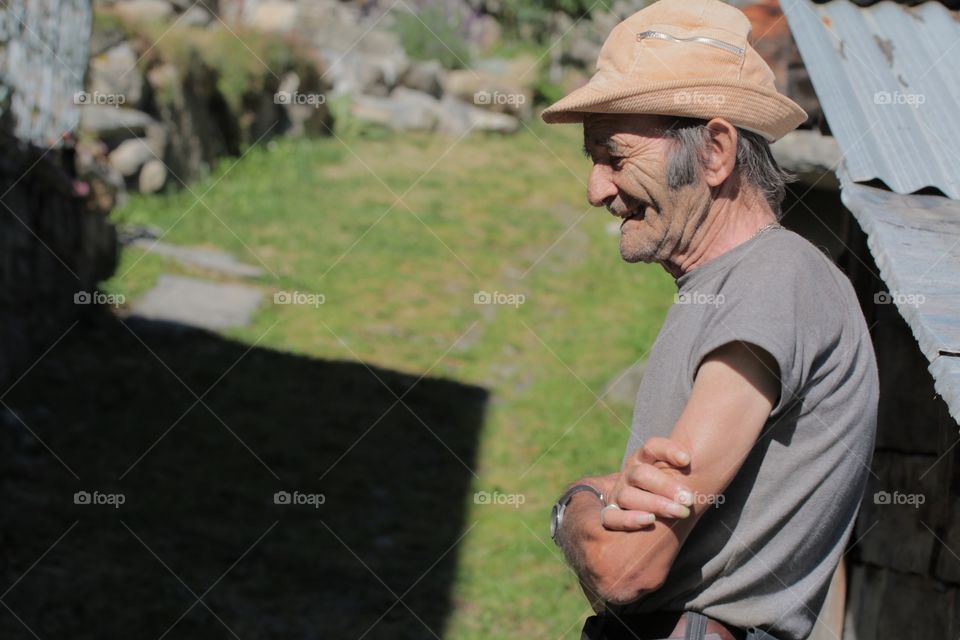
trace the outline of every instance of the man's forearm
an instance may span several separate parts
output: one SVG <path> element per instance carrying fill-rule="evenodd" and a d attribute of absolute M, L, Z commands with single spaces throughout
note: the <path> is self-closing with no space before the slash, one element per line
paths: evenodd
<path fill-rule="evenodd" d="M 609 531 L 602 524 L 600 511 L 603 506 L 593 495 L 585 493 L 576 495 L 567 507 L 557 540 L 569 564 L 577 575 L 588 599 L 596 610 L 596 601 L 610 602 L 620 604 L 629 602 L 659 587 L 662 581 L 655 569 L 656 563 L 653 558 L 644 558 L 644 554 L 637 555 L 637 540 L 634 536 L 649 537 L 652 545 L 656 539 L 648 532 L 631 532 Z M 612 482 L 618 474 L 603 478 Z"/>
<path fill-rule="evenodd" d="M 681 531 L 689 531 L 695 518 L 667 522 L 658 520 L 640 530 L 622 531 L 610 530 L 603 525 L 600 511 L 604 505 L 588 492 L 575 496 L 568 506 L 556 538 L 569 564 L 577 575 L 588 599 L 596 610 L 595 600 L 616 604 L 628 603 L 660 588 L 665 580 L 680 542 Z M 619 474 L 613 474 L 602 479 L 614 483 Z M 605 485 L 603 491 L 606 496 L 613 487 Z"/>
<path fill-rule="evenodd" d="M 569 565 L 577 575 L 585 594 L 593 607 L 597 608 L 595 601 L 604 599 L 597 589 L 597 577 L 591 565 L 587 549 L 596 539 L 596 534 L 589 525 L 590 521 L 594 521 L 600 526 L 600 510 L 603 506 L 596 497 L 588 494 L 580 494 L 572 499 L 565 512 L 563 523 L 557 534 L 557 541 Z"/>

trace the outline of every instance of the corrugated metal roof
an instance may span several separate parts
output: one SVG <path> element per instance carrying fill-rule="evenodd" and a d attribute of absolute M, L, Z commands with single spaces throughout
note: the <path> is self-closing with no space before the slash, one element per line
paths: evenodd
<path fill-rule="evenodd" d="M 815 4 L 809 0 L 783 0 L 782 7 L 832 131 L 844 155 L 847 169 L 853 181 L 864 182 L 877 178 L 898 193 L 911 193 L 926 187 L 936 187 L 951 198 L 960 199 L 960 65 L 955 64 L 960 51 L 960 16 L 935 1 L 912 7 L 885 2 L 861 8 L 846 0 Z"/>
<path fill-rule="evenodd" d="M 926 0 L 889 0 L 898 4 L 912 6 L 923 4 Z M 960 8 L 960 0 L 936 0 L 951 9 L 955 9 Z M 853 3 L 859 6 L 870 6 L 876 4 L 882 0 L 853 0 Z M 830 0 L 815 0 L 815 2 L 820 3 Z"/>
<path fill-rule="evenodd" d="M 930 365 L 929 369 L 934 378 L 936 391 L 943 397 L 953 418 L 960 423 L 960 317 L 957 312 L 960 307 L 960 202 L 940 196 L 901 195 L 882 189 L 856 184 L 842 169 L 838 172 L 842 186 L 841 197 L 867 235 L 868 245 L 889 293 L 878 292 L 877 303 L 894 303 L 911 329 Z"/>

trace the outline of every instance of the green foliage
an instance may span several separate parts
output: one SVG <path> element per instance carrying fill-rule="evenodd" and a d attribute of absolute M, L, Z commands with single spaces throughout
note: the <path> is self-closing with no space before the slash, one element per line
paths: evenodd
<path fill-rule="evenodd" d="M 531 40 L 542 44 L 547 43 L 551 35 L 552 15 L 556 12 L 567 14 L 575 20 L 582 17 L 589 18 L 592 11 L 602 11 L 604 6 L 588 0 L 505 0 L 502 4 L 499 19 L 505 28 L 505 32 L 512 37 L 522 40 Z"/>
<path fill-rule="evenodd" d="M 409 12 L 398 12 L 393 28 L 400 38 L 403 47 L 411 58 L 422 60 L 437 60 L 445 67 L 451 69 L 463 68 L 470 65 L 470 54 L 463 36 L 455 26 L 451 25 L 441 10 L 436 8 L 426 8 L 415 13 Z"/>
<path fill-rule="evenodd" d="M 116 13 L 105 8 L 102 5 L 96 4 L 93 10 L 93 20 L 92 31 L 97 34 L 107 34 L 117 32 L 126 33 L 127 29 L 126 25 L 119 17 Z"/>
<path fill-rule="evenodd" d="M 241 110 L 244 96 L 249 93 L 260 93 L 267 84 L 276 84 L 276 76 L 298 63 L 299 52 L 293 44 L 276 36 L 252 30 L 236 28 L 232 32 L 224 28 L 203 29 L 184 26 L 171 28 L 164 36 L 153 38 L 154 46 L 148 59 L 172 62 L 177 68 L 184 72 L 196 65 L 203 65 L 216 73 L 217 87 L 235 113 Z"/>
<path fill-rule="evenodd" d="M 562 98 L 566 93 L 564 88 L 560 85 L 549 80 L 543 72 L 538 76 L 533 88 L 533 99 L 536 104 L 548 105 L 553 103 Z"/>
<path fill-rule="evenodd" d="M 105 33 L 119 30 L 140 44 L 138 48 L 145 52 L 138 62 L 142 72 L 160 63 L 173 63 L 183 78 L 191 71 L 201 73 L 200 81 L 215 77 L 218 89 L 234 113 L 242 112 L 245 95 L 262 95 L 265 89 L 274 91 L 280 74 L 288 70 L 297 70 L 303 78 L 315 64 L 305 48 L 297 40 L 238 26 L 228 29 L 218 24 L 208 28 L 194 27 L 178 23 L 171 24 L 167 21 L 126 21 L 110 9 L 98 8 L 95 12 L 94 29 Z M 172 100 L 175 93 L 159 95 L 161 100 Z M 166 87 L 166 91 L 177 92 L 179 87 Z"/>

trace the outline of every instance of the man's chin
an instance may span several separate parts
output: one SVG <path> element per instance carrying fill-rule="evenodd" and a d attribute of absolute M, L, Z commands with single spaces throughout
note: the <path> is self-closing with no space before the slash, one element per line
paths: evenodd
<path fill-rule="evenodd" d="M 645 247 L 637 246 L 632 243 L 626 242 L 622 236 L 619 247 L 621 258 L 628 263 L 651 263 L 656 261 L 655 256 L 655 252 Z"/>

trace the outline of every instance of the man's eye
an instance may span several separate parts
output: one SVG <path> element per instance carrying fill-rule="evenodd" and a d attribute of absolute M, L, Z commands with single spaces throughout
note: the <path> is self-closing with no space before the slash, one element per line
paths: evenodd
<path fill-rule="evenodd" d="M 610 156 L 609 161 L 610 166 L 615 170 L 619 170 L 624 159 L 623 157 L 614 156 Z"/>

